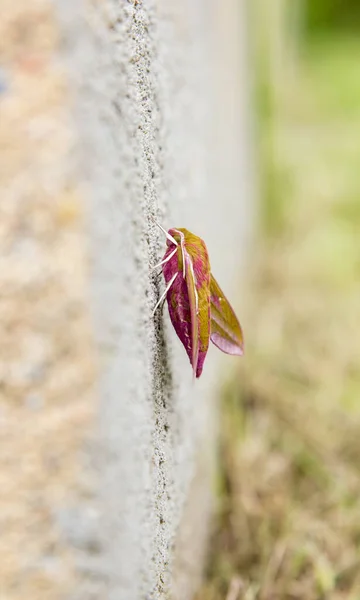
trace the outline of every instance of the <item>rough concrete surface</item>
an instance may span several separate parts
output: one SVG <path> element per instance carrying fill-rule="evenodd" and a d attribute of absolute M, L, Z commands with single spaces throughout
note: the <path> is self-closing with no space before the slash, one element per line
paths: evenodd
<path fill-rule="evenodd" d="M 3 405 L 6 422 L 5 456 L 25 455 L 17 473 L 27 499 L 19 498 L 12 529 L 1 540 L 4 551 L 16 558 L 7 570 L 3 597 L 132 600 L 190 599 L 201 576 L 213 500 L 211 478 L 215 443 L 216 391 L 227 362 L 211 347 L 201 380 L 194 383 L 189 362 L 169 323 L 166 310 L 152 318 L 152 309 L 164 284 L 149 271 L 164 252 L 164 239 L 149 217 L 153 215 L 166 227 L 183 225 L 206 239 L 216 277 L 226 292 L 236 300 L 252 217 L 251 158 L 248 119 L 248 80 L 245 67 L 245 24 L 235 1 L 207 2 L 101 0 L 89 2 L 56 1 L 56 15 L 48 1 L 38 0 L 30 7 L 5 3 L 16 39 L 27 40 L 23 55 L 27 78 L 19 95 L 25 105 L 21 113 L 15 91 L 4 99 L 21 123 L 17 142 L 14 123 L 7 128 L 6 157 L 19 153 L 12 170 L 5 168 L 2 177 L 9 177 L 8 229 L 15 223 L 20 247 L 5 257 L 21 303 L 14 314 L 26 316 L 26 344 L 33 343 L 27 354 L 42 358 L 30 385 L 14 394 L 6 388 Z M 32 439 L 38 478 L 25 478 L 27 465 L 32 465 L 26 438 Z M 22 225 L 24 201 L 11 204 L 14 196 L 28 199 L 29 224 Z M 45 500 L 46 510 L 29 531 L 26 525 Z M 16 74 L 17 61 L 5 53 L 15 42 L 12 35 L 2 51 Z M 92 337 L 95 341 L 98 385 L 90 387 L 94 380 Z M 29 39 L 42 42 L 29 63 Z M 19 142 L 30 122 L 29 146 Z M 4 471 L 9 482 L 15 468 L 9 460 Z M 18 364 L 20 336 L 12 330 Z M 34 280 L 27 289 L 29 267 L 35 263 Z M 40 115 L 35 123 L 29 113 L 34 103 Z M 23 518 L 22 543 L 15 525 Z M 15 436 L 17 419 L 21 419 L 21 434 Z M 39 74 L 36 70 L 40 56 L 45 61 Z M 86 225 L 78 218 L 84 206 Z M 17 493 L 9 489 L 9 505 Z"/>

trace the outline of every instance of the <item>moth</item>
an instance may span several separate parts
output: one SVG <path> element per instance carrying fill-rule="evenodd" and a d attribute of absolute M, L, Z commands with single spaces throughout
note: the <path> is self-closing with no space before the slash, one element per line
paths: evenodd
<path fill-rule="evenodd" d="M 161 266 L 166 285 L 165 291 L 161 296 L 154 309 L 154 313 L 166 297 L 171 321 L 175 330 L 187 353 L 196 378 L 200 377 L 208 349 L 210 340 L 223 352 L 232 355 L 242 355 L 244 350 L 243 333 L 239 322 L 232 308 L 214 277 L 211 273 L 208 252 L 203 240 L 186 229 L 182 228 L 172 228 L 167 231 L 155 221 L 165 235 L 167 247 L 163 258 L 153 269 Z"/>

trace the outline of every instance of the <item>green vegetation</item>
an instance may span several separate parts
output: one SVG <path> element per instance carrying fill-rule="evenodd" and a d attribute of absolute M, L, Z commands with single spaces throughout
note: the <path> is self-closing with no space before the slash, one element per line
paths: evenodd
<path fill-rule="evenodd" d="M 337 30 L 340 28 L 347 29 L 352 28 L 359 28 L 360 24 L 360 8 L 358 0 L 294 0 L 297 1 L 304 1 L 306 6 L 305 10 L 306 14 L 306 23 L 308 31 L 317 33 L 321 30 Z"/>
<path fill-rule="evenodd" d="M 279 116 L 263 134 L 272 138 L 264 141 L 264 223 L 266 232 L 253 265 L 249 311 L 244 324 L 247 344 L 246 353 L 238 380 L 230 383 L 224 397 L 221 448 L 222 471 L 219 483 L 219 512 L 206 583 L 198 595 L 199 600 L 320 600 L 360 600 L 360 170 L 360 81 L 359 74 L 360 40 L 340 37 L 322 38 L 310 45 L 289 85 L 285 82 Z"/>

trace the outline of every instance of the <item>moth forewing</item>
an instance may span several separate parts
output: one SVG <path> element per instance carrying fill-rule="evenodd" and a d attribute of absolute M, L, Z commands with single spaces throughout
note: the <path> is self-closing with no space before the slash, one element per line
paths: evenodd
<path fill-rule="evenodd" d="M 210 285 L 210 303 L 211 325 L 211 332 L 210 339 L 219 349 L 225 353 L 233 355 L 242 355 L 244 350 L 244 343 L 242 330 L 239 322 L 230 304 L 212 274 L 211 276 Z"/>
<path fill-rule="evenodd" d="M 192 261 L 191 257 L 185 249 L 184 255 L 185 257 L 185 278 L 187 287 L 191 319 L 191 335 L 192 357 L 192 364 L 194 375 L 196 375 L 199 353 L 199 339 L 198 308 L 198 297 L 196 287 L 196 283 Z"/>

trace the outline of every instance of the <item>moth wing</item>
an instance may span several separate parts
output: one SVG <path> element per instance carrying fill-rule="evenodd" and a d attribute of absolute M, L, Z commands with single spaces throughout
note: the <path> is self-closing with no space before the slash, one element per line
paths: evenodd
<path fill-rule="evenodd" d="M 196 287 L 196 283 L 192 259 L 188 252 L 184 248 L 185 270 L 185 276 L 187 287 L 191 319 L 191 329 L 192 365 L 195 376 L 196 372 L 199 354 L 199 337 L 198 314 L 198 297 Z"/>
<path fill-rule="evenodd" d="M 211 330 L 210 339 L 222 352 L 233 355 L 242 355 L 244 351 L 244 343 L 242 330 L 238 320 L 232 308 L 218 284 L 211 274 L 210 285 L 210 306 Z"/>

